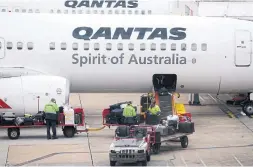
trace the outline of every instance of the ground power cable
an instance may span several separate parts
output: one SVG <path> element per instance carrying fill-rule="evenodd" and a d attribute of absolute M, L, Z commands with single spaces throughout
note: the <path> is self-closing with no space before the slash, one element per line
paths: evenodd
<path fill-rule="evenodd" d="M 237 119 L 240 123 L 244 125 L 246 128 L 252 132 L 253 132 L 253 130 L 246 125 L 242 120 L 238 119 Z M 224 102 L 217 96 L 219 95 L 216 95 L 216 99 L 222 104 L 226 106 L 228 108 Z"/>
<path fill-rule="evenodd" d="M 92 164 L 93 167 L 94 165 L 94 163 L 91 149 L 90 144 L 91 146 L 89 138 L 89 133 L 87 130 L 86 135 L 87 133 L 88 144 L 90 156 Z M 79 97 L 79 101 L 82 109 L 83 109 L 82 104 L 81 97 L 80 99 L 80 94 L 78 94 Z M 87 126 L 86 121 L 84 121 L 85 127 L 86 129 Z"/>

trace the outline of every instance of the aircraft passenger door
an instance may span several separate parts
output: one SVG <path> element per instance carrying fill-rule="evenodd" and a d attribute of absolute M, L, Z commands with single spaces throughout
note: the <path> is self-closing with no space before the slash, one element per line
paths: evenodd
<path fill-rule="evenodd" d="M 246 30 L 236 30 L 235 35 L 235 66 L 239 67 L 243 67 L 250 66 L 252 59 L 251 57 L 252 53 L 252 49 L 251 40 L 252 42 L 251 32 Z"/>
<path fill-rule="evenodd" d="M 1 59 L 5 57 L 5 43 L 4 39 L 0 37 L 0 62 L 1 60 Z"/>

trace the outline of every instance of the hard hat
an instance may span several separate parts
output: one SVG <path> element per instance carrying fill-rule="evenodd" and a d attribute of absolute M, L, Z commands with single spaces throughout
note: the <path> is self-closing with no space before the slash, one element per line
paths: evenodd
<path fill-rule="evenodd" d="M 52 97 L 51 102 L 56 103 L 56 100 L 53 98 Z"/>

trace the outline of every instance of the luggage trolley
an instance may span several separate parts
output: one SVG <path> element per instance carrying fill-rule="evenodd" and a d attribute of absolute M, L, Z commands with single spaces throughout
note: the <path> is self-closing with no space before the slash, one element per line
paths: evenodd
<path fill-rule="evenodd" d="M 57 127 L 61 126 L 64 136 L 68 138 L 74 137 L 74 135 L 78 133 L 86 132 L 89 131 L 85 128 L 84 130 L 78 130 L 78 127 L 83 127 L 85 126 L 84 119 L 84 110 L 80 108 L 75 108 L 74 110 L 75 120 L 74 124 L 65 124 L 65 119 L 68 117 L 63 113 L 59 113 Z M 35 128 L 46 127 L 44 120 L 42 121 L 40 121 L 33 119 L 33 121 L 30 125 L 24 124 L 19 125 L 18 126 L 17 121 L 15 121 L 14 120 L 19 118 L 14 116 L 9 118 L 10 121 L 12 118 L 14 123 L 15 122 L 16 122 L 16 125 L 13 123 L 13 125 L 0 125 L 0 128 L 6 128 L 7 130 L 7 134 L 9 138 L 10 139 L 15 140 L 13 139 L 18 139 L 20 136 L 20 129 L 23 128 Z"/>

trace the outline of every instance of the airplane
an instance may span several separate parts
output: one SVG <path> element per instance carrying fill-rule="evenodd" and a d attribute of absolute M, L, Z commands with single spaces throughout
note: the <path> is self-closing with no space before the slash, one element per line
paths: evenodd
<path fill-rule="evenodd" d="M 58 14 L 62 13 L 67 14 L 137 14 L 135 15 L 142 14 L 140 15 L 149 14 L 147 15 L 154 14 L 175 14 L 174 10 L 178 10 L 182 5 L 182 11 L 185 12 L 185 5 L 193 6 L 197 9 L 197 5 L 193 5 L 192 2 L 179 2 L 168 0 L 155 0 L 157 1 L 149 0 L 11 0 L 13 1 L 5 0 L 0 0 L 0 12 L 8 12 L 31 13 L 53 13 Z"/>
<path fill-rule="evenodd" d="M 68 103 L 69 93 L 147 93 L 153 88 L 158 90 L 162 87 L 159 81 L 163 78 L 163 87 L 181 93 L 212 93 L 219 94 L 228 93 L 249 92 L 252 100 L 253 80 L 250 76 L 253 72 L 252 59 L 252 39 L 253 23 L 248 21 L 225 18 L 215 18 L 191 16 L 145 15 L 66 15 L 62 14 L 54 15 L 43 13 L 39 15 L 24 13 L 0 13 L 1 22 L 0 31 L 0 87 L 1 111 L 12 111 L 16 113 L 32 113 L 43 110 L 43 106 L 53 97 L 57 99 L 58 104 Z M 243 108 L 245 113 L 252 114 L 251 108 L 253 104 L 250 100 Z"/>

